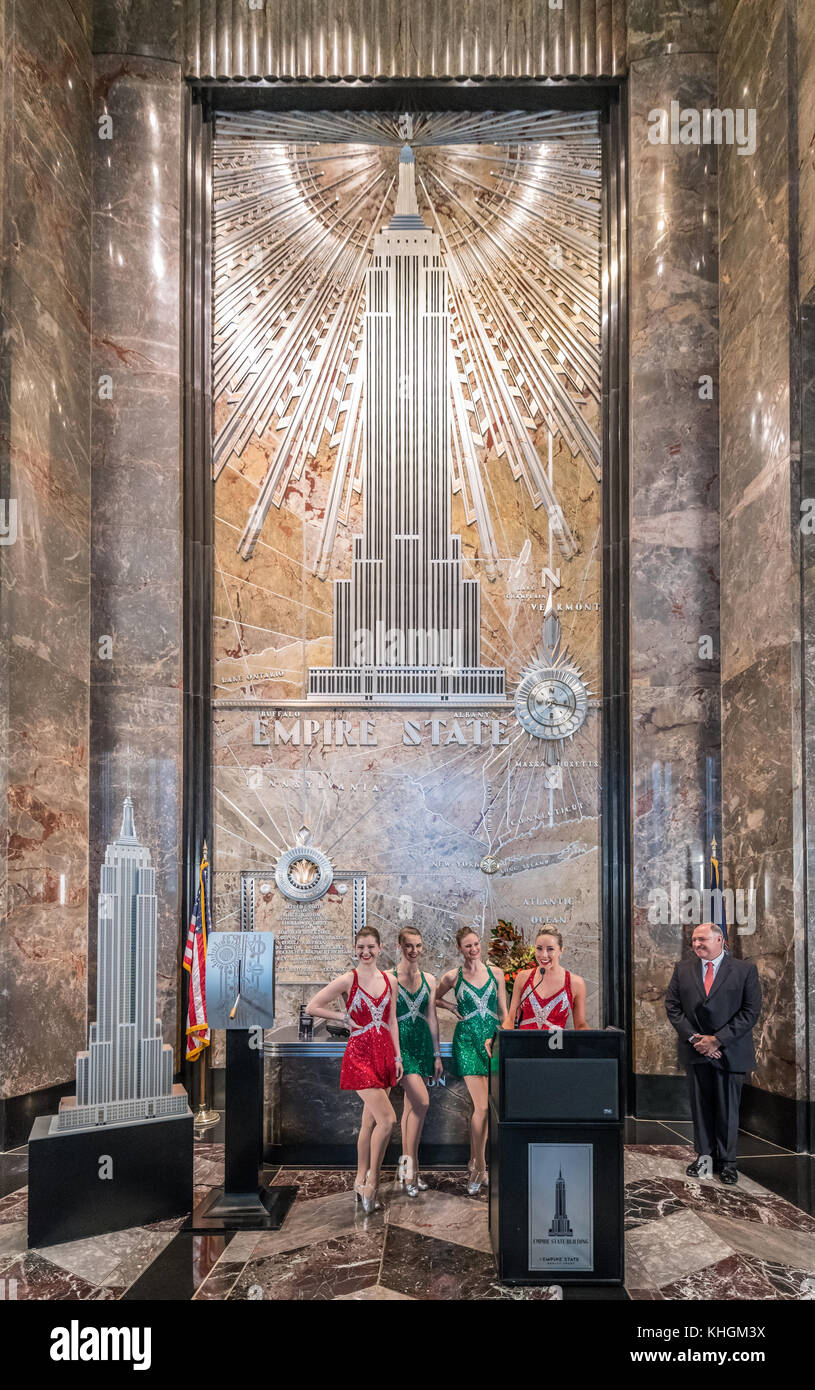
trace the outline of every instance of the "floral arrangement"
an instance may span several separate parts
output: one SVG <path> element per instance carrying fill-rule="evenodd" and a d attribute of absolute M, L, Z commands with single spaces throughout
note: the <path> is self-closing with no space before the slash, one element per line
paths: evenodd
<path fill-rule="evenodd" d="M 518 973 L 533 966 L 536 962 L 534 947 L 524 945 L 523 934 L 517 931 L 510 922 L 500 919 L 492 930 L 488 953 L 488 959 L 503 971 L 509 1000 Z"/>

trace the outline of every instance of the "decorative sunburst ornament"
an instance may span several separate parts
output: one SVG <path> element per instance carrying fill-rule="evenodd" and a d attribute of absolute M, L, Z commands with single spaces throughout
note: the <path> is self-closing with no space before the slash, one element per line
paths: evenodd
<path fill-rule="evenodd" d="M 566 739 L 574 736 L 582 726 L 587 716 L 591 693 L 584 682 L 582 671 L 562 643 L 561 623 L 553 610 L 550 596 L 542 628 L 542 640 L 537 663 L 528 667 L 522 674 L 514 698 L 515 715 L 528 734 L 543 741 L 543 761 L 553 766 L 562 758 Z"/>
<path fill-rule="evenodd" d="M 275 869 L 275 881 L 282 894 L 292 901 L 312 902 L 327 893 L 333 881 L 334 873 L 333 866 L 327 855 L 310 844 L 311 832 L 304 825 L 296 837 L 297 845 L 281 854 Z"/>

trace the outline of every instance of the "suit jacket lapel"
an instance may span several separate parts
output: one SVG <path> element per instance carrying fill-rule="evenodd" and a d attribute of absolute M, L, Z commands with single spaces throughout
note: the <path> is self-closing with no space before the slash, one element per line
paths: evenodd
<path fill-rule="evenodd" d="M 688 964 L 691 970 L 692 980 L 695 990 L 702 1002 L 705 1001 L 706 997 L 704 989 L 702 969 L 702 965 L 698 958 L 694 957 Z"/>

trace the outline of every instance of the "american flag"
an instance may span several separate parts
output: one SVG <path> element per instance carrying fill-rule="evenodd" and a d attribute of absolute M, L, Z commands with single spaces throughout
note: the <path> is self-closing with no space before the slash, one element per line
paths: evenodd
<path fill-rule="evenodd" d="M 196 1060 L 204 1047 L 210 1046 L 210 1030 L 207 1023 L 206 1004 L 205 969 L 209 915 L 207 883 L 208 860 L 205 847 L 199 870 L 199 884 L 189 929 L 182 967 L 190 973 L 189 985 L 186 1056 L 188 1061 Z"/>
<path fill-rule="evenodd" d="M 721 875 L 719 863 L 716 853 L 717 843 L 715 837 L 712 841 L 712 849 L 710 862 L 711 872 L 711 893 L 716 892 L 720 894 L 719 905 L 719 925 L 722 932 L 725 949 L 728 949 L 728 936 L 726 912 L 726 906 L 721 888 Z"/>

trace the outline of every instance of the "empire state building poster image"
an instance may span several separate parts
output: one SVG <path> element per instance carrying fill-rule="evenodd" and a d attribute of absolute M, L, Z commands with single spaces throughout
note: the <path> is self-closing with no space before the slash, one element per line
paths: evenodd
<path fill-rule="evenodd" d="M 569 966 L 589 980 L 589 1017 L 600 1016 L 599 795 L 602 588 L 601 309 L 601 157 L 598 116 L 591 112 L 270 112 L 216 113 L 213 148 L 212 357 L 215 578 L 213 608 L 214 892 L 219 921 L 239 921 L 241 872 L 266 869 L 294 845 L 301 827 L 337 869 L 366 868 L 368 917 L 388 941 L 407 920 L 423 929 L 428 969 L 441 969 L 454 930 L 475 923 L 485 942 L 497 918 L 511 920 L 528 938 L 545 923 L 569 936 Z M 300 997 L 282 981 L 279 1016 L 296 1018 Z"/>

